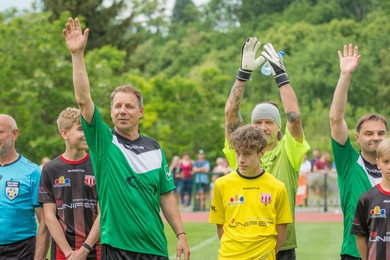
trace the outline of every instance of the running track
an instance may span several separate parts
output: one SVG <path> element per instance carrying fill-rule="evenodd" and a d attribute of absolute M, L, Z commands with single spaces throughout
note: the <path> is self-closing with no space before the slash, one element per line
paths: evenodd
<path fill-rule="evenodd" d="M 343 220 L 343 214 L 341 213 L 329 212 L 296 212 L 295 214 L 295 218 L 296 222 L 342 222 Z M 181 212 L 181 217 L 183 222 L 208 222 L 209 212 Z"/>

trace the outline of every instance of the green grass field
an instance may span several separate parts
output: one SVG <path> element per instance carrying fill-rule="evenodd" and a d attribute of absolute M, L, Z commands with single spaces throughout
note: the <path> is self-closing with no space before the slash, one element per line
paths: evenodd
<path fill-rule="evenodd" d="M 315 259 L 324 260 L 329 260 L 340 259 L 339 255 L 342 239 L 343 223 L 325 222 L 322 223 L 296 223 L 298 246 L 296 252 L 298 260 L 311 260 Z M 206 259 L 211 260 L 217 259 L 219 244 L 219 240 L 217 239 L 216 226 L 209 223 L 184 223 L 188 241 L 191 251 L 191 259 L 196 260 Z M 166 234 L 168 241 L 170 259 L 175 259 L 175 248 L 177 239 L 168 225 L 166 225 Z"/>

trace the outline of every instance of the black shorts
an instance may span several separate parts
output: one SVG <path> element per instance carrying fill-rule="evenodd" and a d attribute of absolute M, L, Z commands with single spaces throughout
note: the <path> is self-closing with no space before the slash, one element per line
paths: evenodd
<path fill-rule="evenodd" d="M 36 238 L 34 235 L 33 237 L 6 245 L 0 245 L 0 260 L 32 260 L 34 259 L 35 249 Z"/>
<path fill-rule="evenodd" d="M 101 245 L 102 249 L 101 256 L 101 260 L 169 260 L 169 258 L 168 257 L 149 254 L 133 252 L 112 247 L 110 245 L 106 244 Z"/>
<path fill-rule="evenodd" d="M 349 255 L 345 254 L 340 256 L 342 257 L 339 259 L 344 260 L 361 260 L 361 258 L 359 258 Z"/>
<path fill-rule="evenodd" d="M 289 249 L 287 250 L 279 251 L 276 256 L 276 260 L 296 260 L 296 258 L 295 249 Z"/>

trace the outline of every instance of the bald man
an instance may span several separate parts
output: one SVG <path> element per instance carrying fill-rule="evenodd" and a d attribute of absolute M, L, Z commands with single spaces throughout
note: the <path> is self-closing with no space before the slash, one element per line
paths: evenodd
<path fill-rule="evenodd" d="M 15 119 L 8 115 L 4 114 L 0 114 L 0 213 L 0 225 L 2 232 L 0 232 L 0 260 L 11 259 L 32 259 L 37 260 L 46 258 L 49 242 L 49 234 L 44 221 L 43 210 L 41 206 L 38 202 L 38 190 L 41 170 L 39 166 L 24 157 L 16 151 L 15 143 L 19 133 Z M 40 223 L 37 236 L 37 225 L 35 215 Z"/>

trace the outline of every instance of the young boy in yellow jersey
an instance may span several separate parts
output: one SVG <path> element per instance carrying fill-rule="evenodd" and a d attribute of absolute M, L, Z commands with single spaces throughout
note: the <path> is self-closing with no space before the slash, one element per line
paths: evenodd
<path fill-rule="evenodd" d="M 219 260 L 228 259 L 265 259 L 269 260 L 276 259 L 276 254 L 286 238 L 287 225 L 292 222 L 292 217 L 285 185 L 260 167 L 259 161 L 264 152 L 267 141 L 263 131 L 252 125 L 246 125 L 239 128 L 233 132 L 229 143 L 236 150 L 238 169 L 216 180 L 210 211 L 209 222 L 217 224 L 217 233 L 220 240 Z"/>

